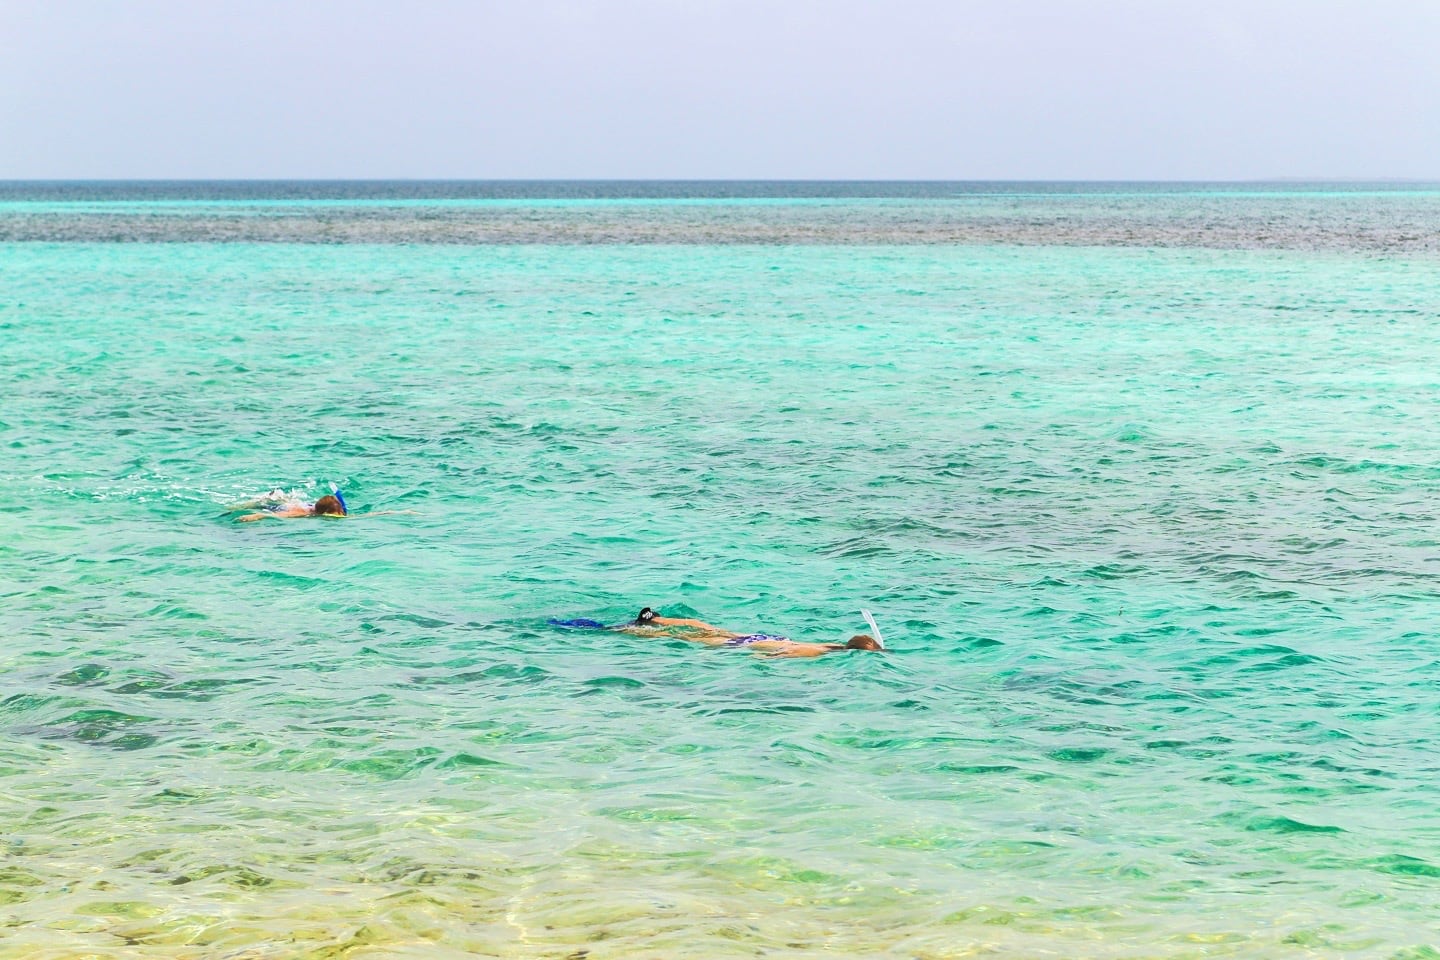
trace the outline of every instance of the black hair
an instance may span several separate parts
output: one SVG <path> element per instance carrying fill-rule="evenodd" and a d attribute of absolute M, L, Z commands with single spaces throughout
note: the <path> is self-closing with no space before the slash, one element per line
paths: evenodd
<path fill-rule="evenodd" d="M 634 621 L 635 625 L 640 626 L 649 625 L 654 619 L 656 615 L 654 611 L 648 607 L 644 607 Z"/>

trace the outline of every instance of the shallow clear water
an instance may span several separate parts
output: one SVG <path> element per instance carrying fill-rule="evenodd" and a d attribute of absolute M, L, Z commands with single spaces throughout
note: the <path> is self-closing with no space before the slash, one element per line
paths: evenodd
<path fill-rule="evenodd" d="M 726 957 L 757 956 L 1434 957 L 1440 885 L 1440 692 L 1435 641 L 1440 507 L 1440 286 L 1433 256 L 1353 249 L 1214 249 L 1156 243 L 1141 229 L 1133 246 L 805 243 L 475 245 L 17 242 L 0 245 L 0 596 L 1 957 Z M 549 617 L 626 618 L 646 604 L 736 627 L 832 641 L 864 629 L 859 608 L 874 610 L 892 651 L 786 662 L 688 644 L 550 627 Z M 334 480 L 360 511 L 417 511 L 349 520 L 235 523 L 226 505 L 277 486 L 319 494 Z M 1338 200 L 1370 211 L 1355 229 L 1440 209 L 1440 198 L 1375 191 Z M 648 202 L 664 216 L 802 216 L 787 204 Z M 581 201 L 508 207 L 554 233 L 596 209 Z M 68 223 L 65 205 L 40 195 L 0 215 Z M 816 202 L 855 224 L 890 204 L 830 197 Z M 414 223 L 447 205 L 405 208 Z"/>

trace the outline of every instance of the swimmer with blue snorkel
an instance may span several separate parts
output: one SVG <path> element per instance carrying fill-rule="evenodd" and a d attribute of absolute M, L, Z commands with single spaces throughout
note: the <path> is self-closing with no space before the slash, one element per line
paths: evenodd
<path fill-rule="evenodd" d="M 263 505 L 267 506 L 264 511 L 237 517 L 238 522 L 252 522 L 269 518 L 284 519 L 307 517 L 351 517 L 343 496 L 337 485 L 331 483 L 332 494 L 321 497 L 313 503 L 287 498 L 283 493 L 277 491 L 260 500 L 241 505 L 241 509 Z M 416 511 L 377 511 L 356 516 L 374 516 L 399 513 L 414 514 Z"/>
<path fill-rule="evenodd" d="M 348 513 L 340 499 L 332 495 L 327 495 L 311 504 L 295 502 L 277 505 L 275 509 L 250 514 L 237 518 L 239 522 L 251 522 L 269 518 L 284 519 L 314 516 L 328 516 L 347 517 Z"/>
<path fill-rule="evenodd" d="M 632 623 L 610 628 L 637 636 L 670 637 L 701 643 L 709 646 L 741 648 L 769 657 L 788 658 L 814 658 L 830 653 L 852 650 L 884 651 L 878 627 L 868 611 L 861 611 L 874 634 L 856 634 L 845 643 L 811 643 L 796 641 L 782 636 L 756 633 L 740 634 L 718 628 L 699 620 L 664 617 L 646 606 Z"/>

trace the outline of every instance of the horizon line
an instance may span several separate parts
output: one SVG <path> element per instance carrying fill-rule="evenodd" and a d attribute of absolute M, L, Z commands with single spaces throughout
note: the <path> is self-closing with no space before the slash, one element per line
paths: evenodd
<path fill-rule="evenodd" d="M 1437 177 L 1286 176 L 1219 178 L 1062 178 L 1028 177 L 1011 178 L 819 177 L 527 177 L 377 176 L 309 176 L 287 177 L 268 176 L 120 177 L 0 177 L 0 183 L 248 183 L 278 182 L 291 183 L 364 183 L 368 182 L 461 183 L 869 183 L 882 184 L 905 183 L 971 183 L 1130 184 L 1136 183 L 1183 184 L 1360 183 L 1440 183 Z"/>

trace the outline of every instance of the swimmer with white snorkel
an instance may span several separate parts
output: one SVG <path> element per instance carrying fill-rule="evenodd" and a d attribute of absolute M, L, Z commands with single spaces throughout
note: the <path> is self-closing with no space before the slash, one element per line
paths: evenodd
<path fill-rule="evenodd" d="M 699 620 L 665 617 L 646 606 L 633 622 L 609 628 L 637 636 L 672 637 L 717 647 L 740 648 L 769 657 L 786 658 L 813 658 L 832 653 L 854 650 L 884 651 L 878 626 L 868 611 L 861 611 L 873 634 L 855 634 L 845 643 L 812 643 L 796 641 L 782 636 L 759 633 L 741 634 L 719 628 Z"/>

